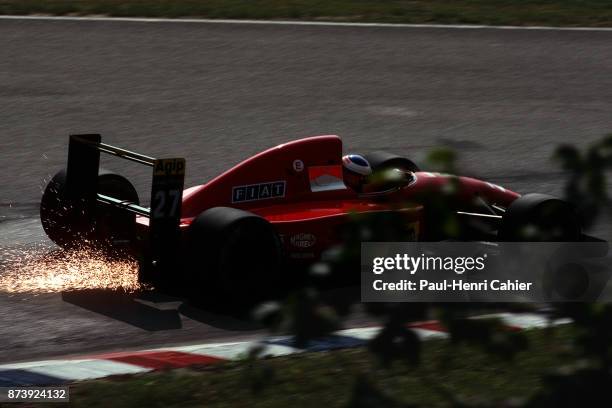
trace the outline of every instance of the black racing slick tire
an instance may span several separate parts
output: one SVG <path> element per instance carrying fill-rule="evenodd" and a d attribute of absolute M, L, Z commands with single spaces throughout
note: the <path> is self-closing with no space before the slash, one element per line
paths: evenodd
<path fill-rule="evenodd" d="M 47 185 L 41 198 L 40 213 L 41 222 L 44 230 L 48 237 L 56 244 L 61 247 L 66 248 L 76 246 L 81 239 L 84 239 L 83 234 L 87 232 L 87 228 L 83 224 L 75 207 L 74 203 L 68 202 L 65 189 L 66 183 L 66 171 L 61 169 L 50 181 Z"/>
<path fill-rule="evenodd" d="M 533 193 L 524 195 L 515 200 L 506 210 L 503 216 L 501 226 L 498 233 L 500 241 L 518 242 L 523 241 L 562 242 L 576 242 L 581 240 L 582 233 L 579 218 L 569 203 L 550 195 Z"/>
<path fill-rule="evenodd" d="M 66 170 L 61 170 L 49 182 L 41 198 L 40 215 L 43 228 L 48 237 L 59 246 L 67 249 L 81 247 L 85 242 L 94 243 L 108 242 L 120 239 L 130 239 L 134 229 L 134 215 L 110 208 L 97 207 L 93 219 L 84 215 L 82 202 L 68 198 L 66 190 Z M 98 193 L 139 204 L 138 194 L 132 184 L 122 176 L 104 169 L 100 169 L 98 179 Z"/>
<path fill-rule="evenodd" d="M 188 234 L 189 244 L 189 280 L 194 286 L 191 295 L 192 299 L 204 296 L 222 300 L 227 304 L 238 306 L 247 306 L 272 297 L 278 284 L 279 272 L 282 260 L 280 240 L 272 226 L 267 220 L 250 212 L 228 207 L 214 207 L 203 212 L 191 223 Z"/>
<path fill-rule="evenodd" d="M 415 172 L 420 170 L 419 168 L 412 160 L 395 154 L 382 151 L 376 151 L 363 155 L 369 162 L 373 172 L 383 171 L 395 168 L 402 170 Z"/>
<path fill-rule="evenodd" d="M 96 209 L 96 227 L 95 234 L 98 242 L 113 248 L 120 248 L 128 246 L 133 242 L 135 235 L 135 214 L 129 212 L 121 209 L 115 208 L 105 205 L 99 205 Z M 98 175 L 98 193 L 139 205 L 139 197 L 135 188 L 127 178 L 108 170 L 101 168 Z"/>

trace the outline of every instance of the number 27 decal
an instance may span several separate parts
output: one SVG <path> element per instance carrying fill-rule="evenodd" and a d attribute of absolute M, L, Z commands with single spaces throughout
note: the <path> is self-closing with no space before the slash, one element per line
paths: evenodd
<path fill-rule="evenodd" d="M 152 215 L 155 218 L 172 218 L 177 216 L 180 204 L 181 190 L 160 190 L 155 193 Z"/>

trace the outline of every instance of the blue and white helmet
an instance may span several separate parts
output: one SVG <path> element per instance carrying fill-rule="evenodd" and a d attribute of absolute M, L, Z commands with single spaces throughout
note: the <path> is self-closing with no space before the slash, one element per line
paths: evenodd
<path fill-rule="evenodd" d="M 343 165 L 346 169 L 354 173 L 364 176 L 368 176 L 372 174 L 372 170 L 369 163 L 363 156 L 355 154 L 344 155 L 342 159 Z"/>

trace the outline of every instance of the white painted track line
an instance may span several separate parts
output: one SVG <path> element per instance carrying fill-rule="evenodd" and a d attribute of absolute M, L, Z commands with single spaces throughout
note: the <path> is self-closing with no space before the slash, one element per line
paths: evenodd
<path fill-rule="evenodd" d="M 204 355 L 224 359 L 234 359 L 238 356 L 247 356 L 252 349 L 260 344 L 256 342 L 239 342 L 235 343 L 217 344 L 189 346 L 182 346 L 167 348 L 163 350 L 177 351 L 186 353 Z M 261 356 L 268 356 L 272 357 L 288 355 L 296 352 L 296 348 L 280 345 L 269 344 L 271 345 L 262 345 L 264 348 Z"/>
<path fill-rule="evenodd" d="M 91 379 L 102 378 L 107 376 L 116 375 L 137 374 L 152 371 L 152 369 L 138 366 L 131 364 L 119 362 L 103 360 L 90 360 L 77 362 L 68 361 L 49 366 L 32 367 L 27 370 L 31 372 L 50 376 L 65 380 L 74 381 L 79 381 Z"/>
<path fill-rule="evenodd" d="M 0 15 L 0 20 L 33 20 L 44 21 L 107 22 L 165 23 L 227 24 L 266 25 L 305 26 L 344 27 L 373 27 L 396 28 L 422 28 L 445 29 L 463 29 L 528 30 L 557 31 L 593 31 L 612 32 L 612 27 L 565 27 L 531 26 L 500 26 L 443 24 L 409 24 L 344 22 L 310 21 L 270 20 L 241 20 L 219 19 L 173 18 L 118 17 L 88 16 L 54 16 L 32 15 Z"/>

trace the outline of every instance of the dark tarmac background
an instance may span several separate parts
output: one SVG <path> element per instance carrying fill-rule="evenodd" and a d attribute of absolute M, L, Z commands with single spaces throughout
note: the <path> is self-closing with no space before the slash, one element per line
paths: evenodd
<path fill-rule="evenodd" d="M 105 142 L 156 157 L 186 157 L 188 186 L 203 183 L 241 160 L 261 150 L 292 139 L 319 134 L 342 135 L 346 151 L 389 150 L 418 160 L 438 145 L 455 149 L 461 157 L 460 169 L 522 193 L 539 192 L 561 195 L 565 176 L 549 158 L 557 145 L 569 142 L 583 147 L 612 131 L 612 32 L 588 31 L 282 26 L 274 25 L 0 20 L 0 251 L 47 242 L 38 220 L 38 205 L 43 187 L 52 175 L 65 165 L 68 133 L 101 133 Z M 63 301 L 60 294 L 0 296 L 0 362 L 112 349 L 196 342 L 235 340 L 259 334 L 251 324 L 216 313 L 183 307 L 178 314 L 179 301 L 133 303 L 109 294 L 90 296 L 86 293 Z M 120 170 L 138 186 L 142 200 L 147 201 L 149 169 L 106 159 L 109 168 Z M 612 239 L 612 223 L 602 220 L 591 233 Z M 372 323 L 357 311 L 347 324 L 357 326 Z"/>

